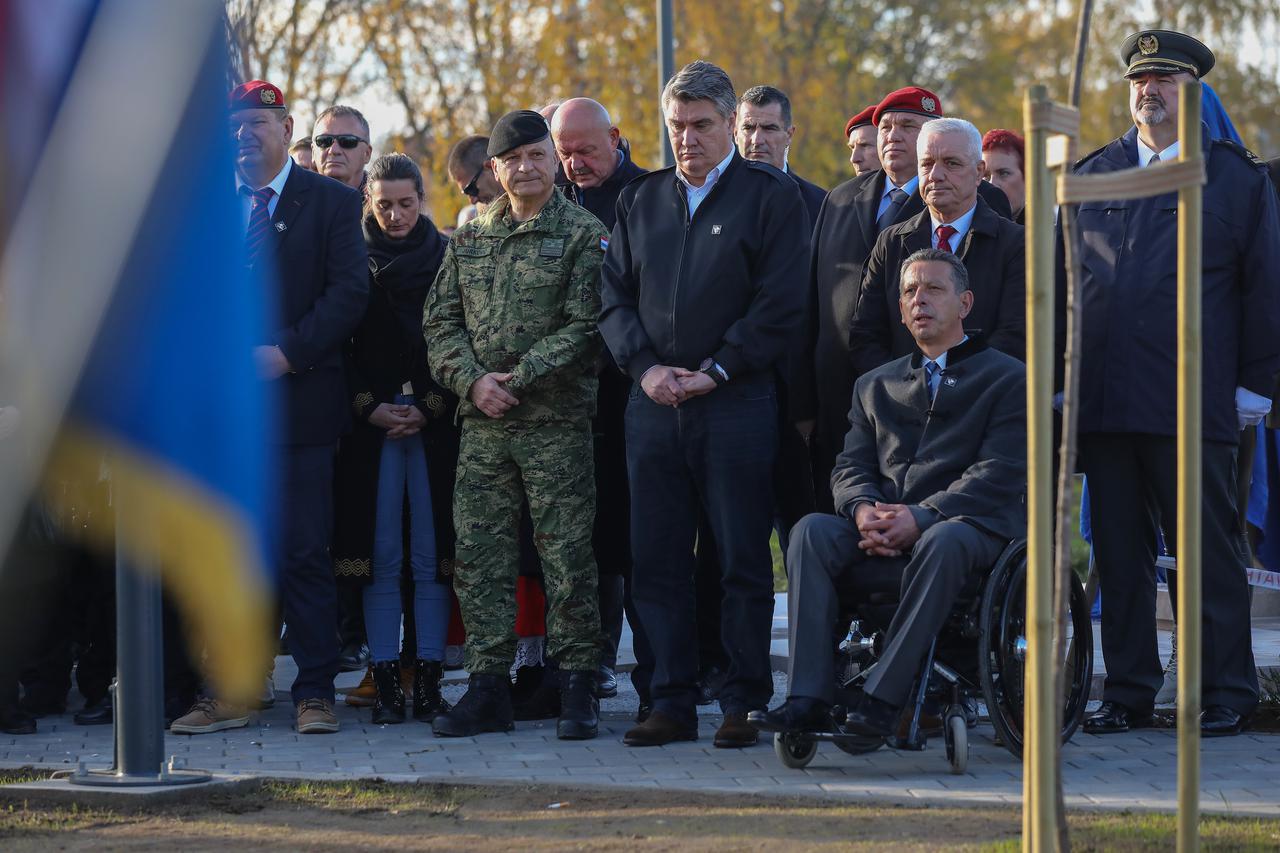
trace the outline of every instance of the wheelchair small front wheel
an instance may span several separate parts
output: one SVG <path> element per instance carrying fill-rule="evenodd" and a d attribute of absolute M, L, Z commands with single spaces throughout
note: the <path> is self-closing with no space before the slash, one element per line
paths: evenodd
<path fill-rule="evenodd" d="M 944 735 L 947 757 L 953 775 L 962 775 L 966 770 L 969 751 L 968 740 L 968 728 L 963 712 L 947 714 L 944 730 Z"/>
<path fill-rule="evenodd" d="M 774 735 L 774 751 L 781 763 L 789 769 L 801 769 L 807 766 L 815 756 L 818 742 L 801 734 L 778 732 Z"/>

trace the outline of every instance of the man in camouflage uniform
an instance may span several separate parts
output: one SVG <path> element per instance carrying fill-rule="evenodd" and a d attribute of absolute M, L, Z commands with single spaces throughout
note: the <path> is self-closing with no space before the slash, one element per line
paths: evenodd
<path fill-rule="evenodd" d="M 598 220 L 554 191 L 555 156 L 546 120 L 532 111 L 515 111 L 498 120 L 487 148 L 505 195 L 456 233 L 426 304 L 424 327 L 431 371 L 462 400 L 463 429 L 453 512 L 458 535 L 455 586 L 467 630 L 466 667 L 471 674 L 469 689 L 455 709 L 433 721 L 436 736 L 465 736 L 513 728 L 509 676 L 515 653 L 515 581 L 519 558 L 517 536 L 521 501 L 527 496 L 547 588 L 548 650 L 561 667 L 561 713 L 556 731 L 561 739 L 586 739 L 597 734 L 598 706 L 593 691 L 600 650 L 597 581 L 591 543 L 595 505 L 590 418 L 597 402 L 593 360 L 598 352 L 599 274 L 606 231 Z"/>

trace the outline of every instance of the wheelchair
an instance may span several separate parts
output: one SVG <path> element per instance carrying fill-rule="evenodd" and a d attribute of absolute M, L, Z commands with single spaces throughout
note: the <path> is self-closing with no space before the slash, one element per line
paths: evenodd
<path fill-rule="evenodd" d="M 842 595 L 842 614 L 850 618 L 848 634 L 837 652 L 835 701 L 828 730 L 774 734 L 774 752 L 785 767 L 797 769 L 807 766 L 815 756 L 818 744 L 825 741 L 854 756 L 888 747 L 901 750 L 924 750 L 930 735 L 942 734 L 952 774 L 963 774 L 968 763 L 968 731 L 978 724 L 978 701 L 982 701 L 998 742 L 1018 758 L 1022 757 L 1024 709 L 1026 542 L 1018 539 L 1007 546 L 989 573 L 971 577 L 926 657 L 895 736 L 877 739 L 845 731 L 846 711 L 857 703 L 865 679 L 881 648 L 883 635 L 897 607 L 897 589 L 873 592 L 851 606 Z M 1071 577 L 1064 680 L 1062 742 L 1068 741 L 1083 719 L 1092 677 L 1093 639 L 1088 602 L 1078 578 Z M 929 726 L 922 718 L 929 708 L 935 724 Z"/>

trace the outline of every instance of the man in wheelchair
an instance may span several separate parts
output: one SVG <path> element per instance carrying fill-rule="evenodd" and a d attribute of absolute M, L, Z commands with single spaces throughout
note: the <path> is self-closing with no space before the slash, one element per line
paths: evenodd
<path fill-rule="evenodd" d="M 793 528 L 789 549 L 789 689 L 787 701 L 773 710 L 749 715 L 759 729 L 778 732 L 826 731 L 830 728 L 836 676 L 832 642 L 839 606 L 837 590 L 881 585 L 886 570 L 900 576 L 900 602 L 889 626 L 879 660 L 868 673 L 861 698 L 848 712 L 847 732 L 885 738 L 894 731 L 928 652 L 971 574 L 988 571 L 1011 539 L 1025 535 L 1025 367 L 1020 361 L 984 345 L 977 328 L 968 336 L 963 324 L 974 303 L 966 268 L 956 254 L 923 248 L 904 260 L 900 278 L 900 315 L 920 350 L 863 375 L 856 383 L 844 447 L 831 478 L 836 515 L 810 513 Z"/>

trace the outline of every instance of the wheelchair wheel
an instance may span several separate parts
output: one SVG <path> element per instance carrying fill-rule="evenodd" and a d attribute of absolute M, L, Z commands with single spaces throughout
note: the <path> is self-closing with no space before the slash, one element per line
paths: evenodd
<path fill-rule="evenodd" d="M 1022 755 L 1025 687 L 1024 668 L 1027 643 L 1025 624 L 1025 594 L 1026 588 L 1025 543 L 1018 542 L 1009 546 L 987 579 L 979 614 L 979 676 L 989 715 L 1000 741 L 1015 757 Z M 1061 736 L 1064 743 L 1070 738 L 1083 718 L 1092 673 L 1093 635 L 1083 589 L 1078 579 L 1073 576 L 1070 590 L 1064 682 L 1064 701 Z"/>
<path fill-rule="evenodd" d="M 948 712 L 945 723 L 944 736 L 947 757 L 953 775 L 961 775 L 965 772 L 969 752 L 968 739 L 968 728 L 963 711 L 956 709 Z"/>
<path fill-rule="evenodd" d="M 778 732 L 774 736 L 773 744 L 775 753 L 782 764 L 789 769 L 800 769 L 806 767 L 813 759 L 817 750 L 817 741 L 802 735 Z"/>

